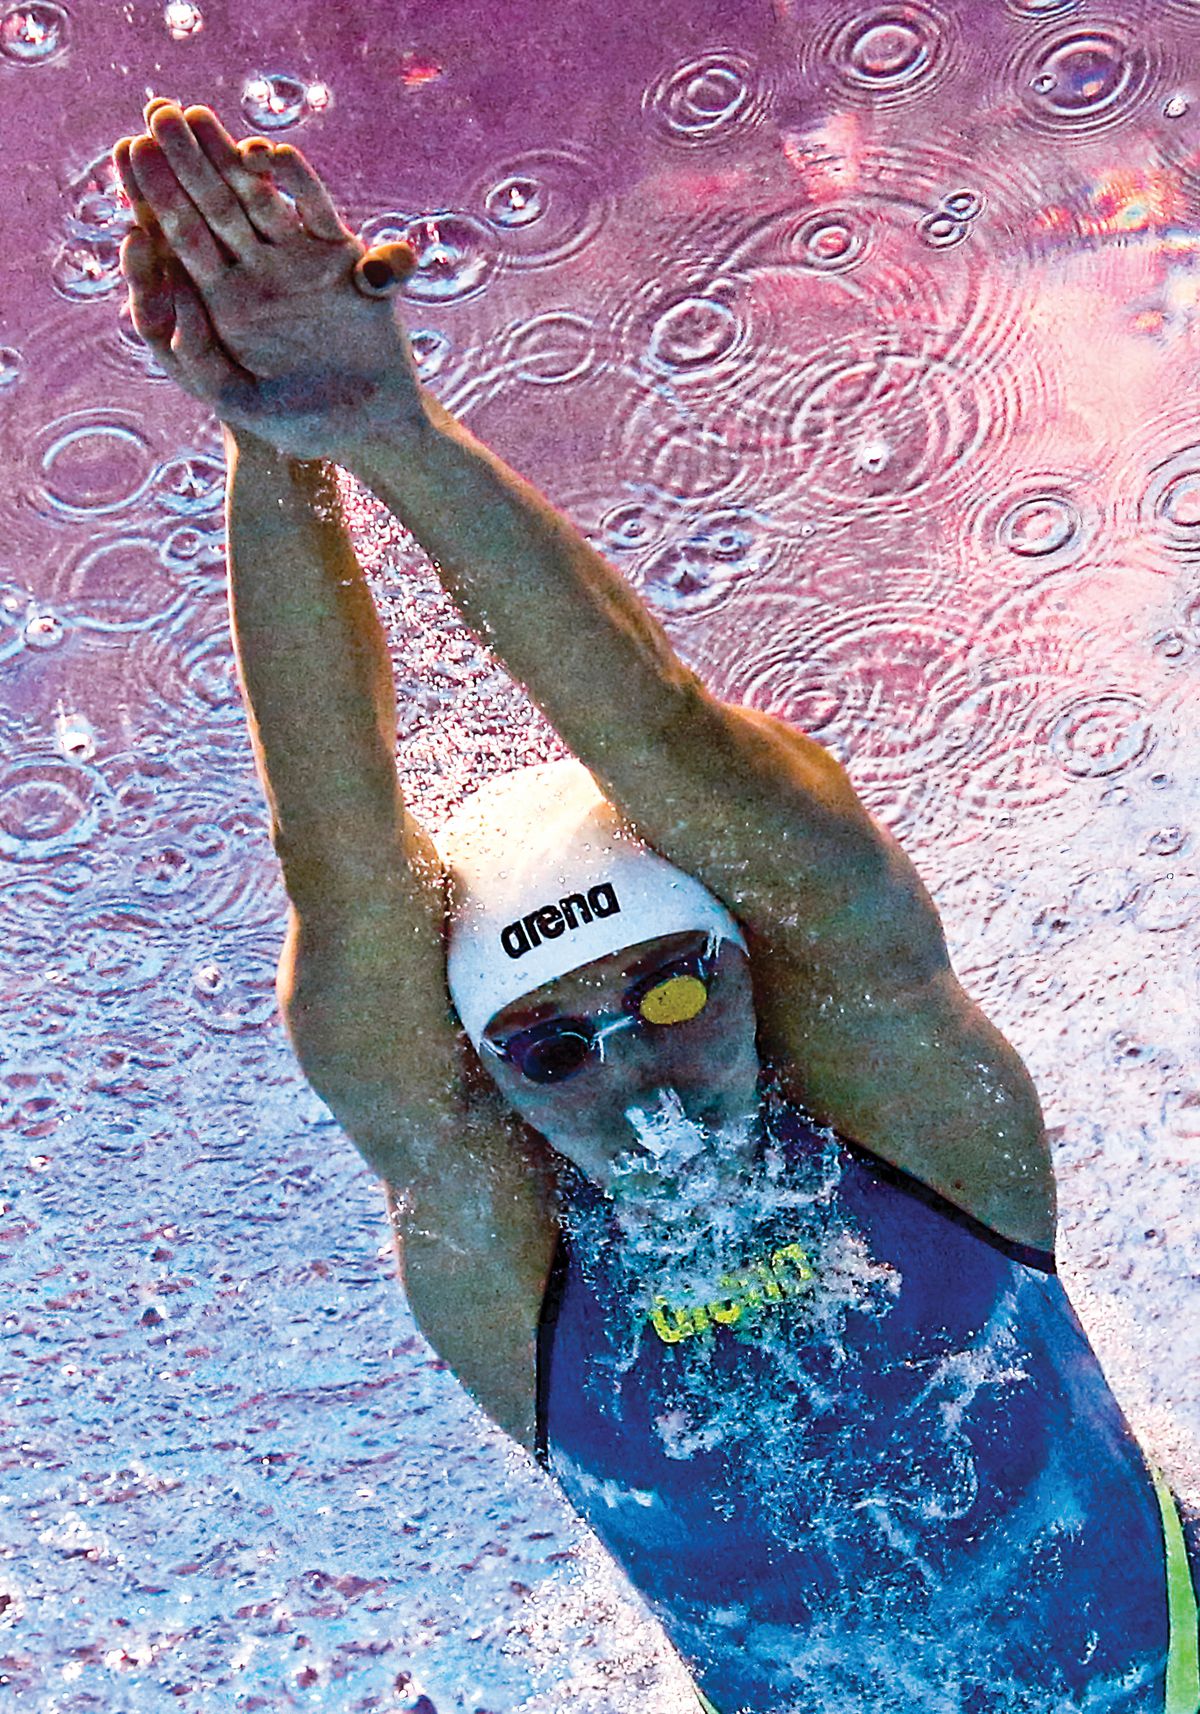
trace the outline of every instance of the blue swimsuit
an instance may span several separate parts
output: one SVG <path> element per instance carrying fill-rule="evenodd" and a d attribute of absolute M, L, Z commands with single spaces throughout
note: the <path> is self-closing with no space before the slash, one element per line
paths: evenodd
<path fill-rule="evenodd" d="M 746 1232 L 736 1264 L 704 1302 L 632 1293 L 612 1204 L 575 1168 L 563 1170 L 569 1209 L 543 1310 L 538 1361 L 538 1455 L 650 1604 L 706 1696 L 724 1714 L 1195 1714 L 1195 1610 L 1176 1573 L 1170 1602 L 1164 1552 L 1165 1485 L 1149 1470 L 1058 1278 L 1051 1257 L 1004 1241 L 901 1172 L 810 1123 L 778 1100 L 767 1102 L 764 1143 L 805 1192 Z"/>

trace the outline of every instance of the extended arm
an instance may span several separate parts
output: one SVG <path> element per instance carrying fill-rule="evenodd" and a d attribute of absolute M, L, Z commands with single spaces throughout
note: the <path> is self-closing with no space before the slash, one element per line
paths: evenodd
<path fill-rule="evenodd" d="M 424 849 L 420 831 L 407 820 L 394 765 L 395 695 L 385 636 L 344 526 L 334 471 L 324 462 L 295 460 L 245 432 L 225 429 L 230 623 L 257 768 L 271 814 L 271 835 L 293 906 L 307 915 L 328 915 L 366 886 L 376 886 L 394 870 L 394 852 L 406 836 L 416 857 Z"/>
<path fill-rule="evenodd" d="M 414 1066 L 426 1066 L 429 1087 L 450 1089 L 457 1079 L 454 1034 L 444 976 L 441 867 L 430 841 L 402 802 L 394 758 L 395 696 L 385 636 L 342 520 L 333 469 L 322 463 L 291 459 L 244 432 L 227 431 L 229 596 L 232 634 L 256 763 L 271 815 L 271 833 L 292 907 L 278 981 L 283 1013 L 305 1071 L 336 1073 L 336 1059 L 353 1051 L 355 1020 L 337 1020 L 334 1007 L 308 1003 L 308 991 L 329 988 L 352 957 L 360 969 L 370 941 L 386 931 L 404 971 L 404 989 L 394 1000 L 393 1027 L 411 1043 Z M 404 1185 L 411 1170 L 402 1133 L 394 1122 L 392 1136 L 355 1137 L 383 1176 Z M 423 1090 L 409 1090 L 415 1111 Z"/>
<path fill-rule="evenodd" d="M 145 334 L 187 389 L 214 400 L 225 421 L 246 420 L 276 445 L 333 458 L 363 479 L 427 548 L 450 595 L 649 843 L 710 886 L 737 914 L 750 935 L 760 1013 L 776 1064 L 791 1066 L 811 1111 L 1014 1238 L 1046 1248 L 1053 1241 L 1053 1178 L 1035 1092 L 1016 1053 L 982 1017 L 954 978 L 936 909 L 914 868 L 887 830 L 869 816 L 836 757 L 784 721 L 713 698 L 679 660 L 652 615 L 572 525 L 419 386 L 400 324 L 353 289 L 363 245 L 343 227 L 321 182 L 295 150 L 265 148 L 295 210 L 253 174 L 208 109 L 189 109 L 187 119 L 168 105 L 151 116 L 154 137 L 132 145 L 137 183 L 150 199 L 222 335 L 220 345 L 198 331 L 186 341 L 204 360 L 185 370 L 151 324 Z M 179 296 L 190 325 L 199 313 L 196 292 Z"/>
<path fill-rule="evenodd" d="M 905 859 L 866 813 L 836 757 L 796 729 L 713 697 L 675 653 L 662 627 L 624 580 L 549 501 L 425 391 L 423 414 L 366 438 L 340 459 L 394 511 L 431 557 L 442 583 L 470 626 L 490 645 L 645 838 L 672 860 L 702 878 L 754 927 L 806 905 L 817 927 L 874 882 L 916 884 Z"/>
<path fill-rule="evenodd" d="M 230 611 L 239 672 L 258 767 L 292 909 L 277 983 L 282 1013 L 304 1072 L 388 1188 L 394 1230 L 411 1308 L 429 1339 L 493 1417 L 525 1447 L 533 1446 L 533 1328 L 554 1240 L 545 1160 L 491 1093 L 468 1094 L 445 979 L 441 866 L 430 840 L 402 803 L 394 762 L 394 689 L 385 636 L 340 515 L 333 471 L 325 464 L 290 459 L 244 433 L 227 435 Z"/>
<path fill-rule="evenodd" d="M 752 936 L 761 1040 L 813 1114 L 911 1173 L 1007 1236 L 1045 1251 L 1054 1247 L 1054 1176 L 1035 1089 L 1017 1054 L 972 1003 L 953 974 L 938 914 L 920 877 L 889 831 L 870 816 L 839 762 L 825 748 L 779 719 L 713 698 L 676 657 L 662 629 L 617 573 L 541 495 L 426 394 L 426 423 L 369 438 L 345 460 L 419 539 L 466 620 L 488 641 L 641 834 L 665 856 L 706 882 L 735 912 Z"/>

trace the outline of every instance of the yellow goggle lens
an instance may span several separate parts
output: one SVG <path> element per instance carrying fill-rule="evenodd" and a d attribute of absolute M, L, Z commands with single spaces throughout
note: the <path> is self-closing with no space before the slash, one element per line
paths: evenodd
<path fill-rule="evenodd" d="M 671 1024 L 687 1021 L 696 1016 L 705 1006 L 708 996 L 706 985 L 698 978 L 689 974 L 672 977 L 648 990 L 640 1000 L 639 1011 L 642 1018 L 651 1024 Z"/>

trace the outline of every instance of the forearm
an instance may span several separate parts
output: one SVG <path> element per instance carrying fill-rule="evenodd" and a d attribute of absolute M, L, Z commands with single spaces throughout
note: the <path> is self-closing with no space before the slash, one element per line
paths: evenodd
<path fill-rule="evenodd" d="M 394 760 L 395 696 L 386 638 L 341 517 L 333 467 L 291 459 L 253 437 L 227 431 L 227 521 L 231 628 L 258 771 L 270 807 L 273 839 L 292 901 L 302 908 L 363 885 L 373 868 L 395 853 L 403 814 Z"/>
<path fill-rule="evenodd" d="M 427 393 L 428 428 L 419 433 L 406 426 L 364 442 L 346 459 L 347 465 L 396 515 L 427 553 L 464 619 L 528 691 L 572 750 L 590 765 L 606 770 L 635 758 L 640 744 L 656 747 L 703 698 L 703 687 L 675 654 L 663 630 L 621 576 L 541 494 L 473 436 Z"/>

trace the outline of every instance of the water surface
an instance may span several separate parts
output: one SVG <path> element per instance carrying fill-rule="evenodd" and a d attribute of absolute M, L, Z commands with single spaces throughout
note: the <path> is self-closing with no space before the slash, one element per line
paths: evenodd
<path fill-rule="evenodd" d="M 34 1 L 0 10 L 0 83 L 7 164 L 0 302 L 0 925 L 3 1349 L 0 1675 L 40 1710 L 296 1709 L 691 1714 L 683 1677 L 644 1611 L 545 1482 L 475 1410 L 416 1333 L 393 1275 L 380 1192 L 293 1063 L 272 992 L 285 906 L 234 678 L 224 599 L 222 442 L 216 422 L 157 371 L 126 316 L 117 252 L 126 225 L 107 155 L 152 94 L 210 103 L 238 135 L 280 135 L 306 151 L 364 237 L 409 236 L 422 259 L 399 304 L 429 387 L 572 518 L 645 597 L 714 692 L 796 720 L 844 760 L 862 797 L 912 853 L 939 903 L 959 976 L 1031 1066 L 1056 1144 L 1064 1276 L 1125 1408 L 1184 1496 L 1200 1504 L 1197 966 L 1200 626 L 1200 431 L 1197 427 L 1200 4 L 942 3 L 409 4 L 124 7 Z M 560 752 L 554 735 L 455 619 L 419 552 L 374 500 L 346 481 L 348 511 L 395 649 L 404 788 L 431 826 L 483 775 Z"/>

